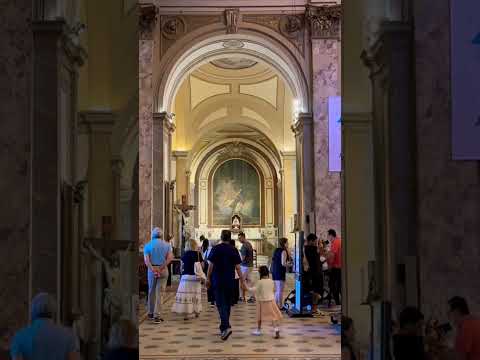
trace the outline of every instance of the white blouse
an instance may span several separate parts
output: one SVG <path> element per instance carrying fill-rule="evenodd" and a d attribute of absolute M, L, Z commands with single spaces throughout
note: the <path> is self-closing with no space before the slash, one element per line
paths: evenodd
<path fill-rule="evenodd" d="M 255 287 L 249 288 L 250 291 L 255 292 L 255 296 L 257 301 L 270 301 L 274 300 L 274 283 L 271 279 L 267 278 L 269 279 L 261 279 L 257 282 Z"/>

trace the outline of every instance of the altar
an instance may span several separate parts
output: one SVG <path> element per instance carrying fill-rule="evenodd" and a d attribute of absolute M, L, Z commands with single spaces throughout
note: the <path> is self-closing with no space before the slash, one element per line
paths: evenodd
<path fill-rule="evenodd" d="M 253 248 L 257 253 L 259 255 L 271 256 L 277 245 L 278 235 L 278 228 L 274 227 L 245 227 L 240 230 L 245 233 L 246 239 L 251 243 Z M 195 239 L 199 239 L 202 235 L 208 239 L 216 242 L 220 241 L 221 232 L 225 228 L 209 227 L 200 227 L 195 229 Z M 241 246 L 238 240 L 238 232 L 232 232 L 232 238 L 237 242 L 237 247 Z"/>

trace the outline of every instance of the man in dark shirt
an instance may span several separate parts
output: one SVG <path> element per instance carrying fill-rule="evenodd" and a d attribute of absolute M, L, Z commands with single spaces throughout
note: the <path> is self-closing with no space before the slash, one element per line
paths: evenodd
<path fill-rule="evenodd" d="M 243 277 L 241 273 L 240 266 L 241 260 L 237 250 L 230 245 L 231 233 L 229 230 L 222 230 L 221 237 L 221 243 L 217 245 L 212 249 L 208 258 L 209 266 L 207 277 L 207 288 L 213 287 L 215 299 L 221 321 L 220 328 L 222 340 L 227 340 L 232 333 L 229 321 L 232 302 L 233 290 L 235 275 L 236 270 L 243 290 L 245 286 Z"/>

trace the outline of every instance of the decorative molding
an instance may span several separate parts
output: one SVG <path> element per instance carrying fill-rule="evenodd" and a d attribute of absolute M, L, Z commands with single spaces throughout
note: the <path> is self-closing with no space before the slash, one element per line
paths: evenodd
<path fill-rule="evenodd" d="M 342 13 L 341 10 L 341 5 L 321 6 L 315 6 L 307 5 L 306 10 L 306 17 L 310 26 L 310 33 L 312 38 L 323 39 L 340 39 L 340 30 Z"/>
<path fill-rule="evenodd" d="M 304 56 L 305 46 L 304 32 L 305 28 L 304 24 L 305 22 L 303 15 L 294 15 L 272 14 L 250 14 L 242 16 L 242 21 L 261 25 L 269 28 L 282 35 L 297 48 L 300 53 Z"/>
<path fill-rule="evenodd" d="M 281 17 L 278 25 L 281 33 L 285 36 L 289 38 L 296 38 L 300 34 L 303 29 L 304 25 L 303 23 L 303 19 L 298 16 L 292 15 L 288 15 Z"/>
<path fill-rule="evenodd" d="M 240 142 L 235 142 L 228 144 L 223 150 L 218 153 L 217 161 L 222 161 L 234 158 L 243 158 L 252 159 L 252 156 L 250 155 L 251 151 L 244 144 Z"/>
<path fill-rule="evenodd" d="M 139 8 L 139 30 L 140 38 L 147 40 L 147 39 L 152 40 L 153 29 L 154 30 L 158 15 L 158 8 L 154 4 L 150 3 L 148 4 L 140 4 L 138 10 Z"/>
<path fill-rule="evenodd" d="M 238 8 L 236 9 L 226 9 L 224 13 L 226 26 L 226 30 L 227 34 L 234 34 L 238 32 L 238 22 L 240 13 Z"/>
<path fill-rule="evenodd" d="M 295 136 L 298 136 L 303 134 L 303 130 L 305 126 L 313 126 L 313 114 L 311 113 L 300 113 L 296 122 L 291 126 L 291 130 L 294 132 Z"/>
<path fill-rule="evenodd" d="M 172 157 L 177 158 L 187 158 L 189 154 L 189 151 L 185 151 L 176 150 L 172 151 Z"/>
<path fill-rule="evenodd" d="M 163 36 L 168 39 L 173 40 L 177 39 L 182 36 L 187 32 L 187 27 L 186 22 L 184 18 L 180 16 L 174 16 L 170 17 L 162 17 L 162 27 L 161 31 Z"/>
<path fill-rule="evenodd" d="M 167 131 L 172 132 L 174 132 L 176 128 L 175 123 L 174 125 L 173 120 L 175 116 L 175 114 L 167 112 L 163 111 L 165 112 L 153 113 L 153 121 L 156 122 L 161 122 Z"/>
<path fill-rule="evenodd" d="M 83 112 L 79 112 L 79 129 L 78 129 L 80 133 L 104 133 L 111 134 L 117 117 L 113 112 L 109 111 L 87 111 Z"/>
<path fill-rule="evenodd" d="M 245 44 L 242 41 L 235 39 L 231 40 L 228 40 L 224 42 L 222 44 L 224 48 L 231 49 L 239 49 L 243 48 Z"/>

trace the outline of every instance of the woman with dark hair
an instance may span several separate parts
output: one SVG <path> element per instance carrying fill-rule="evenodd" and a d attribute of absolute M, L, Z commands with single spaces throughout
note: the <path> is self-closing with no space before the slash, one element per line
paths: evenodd
<path fill-rule="evenodd" d="M 273 254 L 271 267 L 272 275 L 272 279 L 275 285 L 275 302 L 281 310 L 283 307 L 283 293 L 285 285 L 286 277 L 287 267 L 291 265 L 291 258 L 289 254 L 288 247 L 288 238 L 280 238 L 278 242 L 278 246 L 275 250 Z"/>
<path fill-rule="evenodd" d="M 209 246 L 209 240 L 204 237 L 206 236 L 201 235 L 200 238 L 201 244 L 201 248 L 202 254 L 206 252 L 208 250 Z"/>
<path fill-rule="evenodd" d="M 341 355 L 342 360 L 356 360 L 357 356 L 354 348 L 354 344 L 355 332 L 352 319 L 346 316 L 342 316 L 341 325 L 342 326 L 341 333 Z"/>

